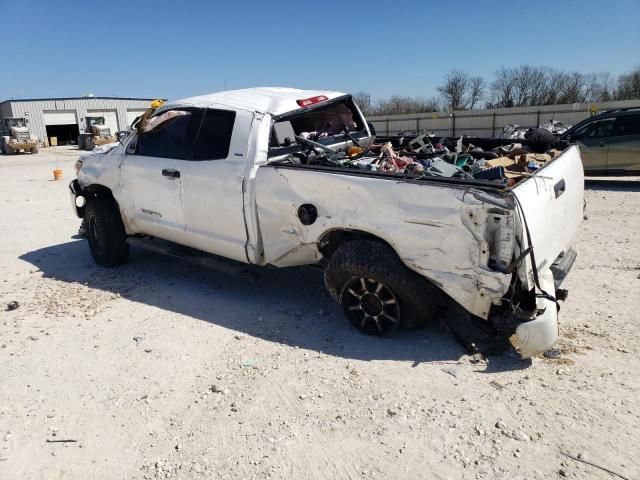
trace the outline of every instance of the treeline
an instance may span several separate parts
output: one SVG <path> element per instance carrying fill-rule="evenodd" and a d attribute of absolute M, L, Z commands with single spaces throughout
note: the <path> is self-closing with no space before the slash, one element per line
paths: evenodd
<path fill-rule="evenodd" d="M 508 107 L 547 105 L 617 100 L 640 99 L 640 67 L 616 78 L 607 73 L 589 73 L 567 72 L 545 67 L 523 66 L 509 68 L 503 67 L 496 71 L 490 82 L 479 76 L 473 76 L 461 70 L 453 70 L 446 74 L 442 84 L 437 87 L 439 96 L 430 98 L 395 95 L 387 99 L 382 99 L 372 102 L 370 96 L 365 92 L 358 92 L 353 96 L 366 115 L 387 115 L 409 113 Z"/>

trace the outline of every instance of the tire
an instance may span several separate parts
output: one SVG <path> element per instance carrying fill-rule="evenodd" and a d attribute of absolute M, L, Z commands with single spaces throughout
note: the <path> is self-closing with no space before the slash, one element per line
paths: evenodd
<path fill-rule="evenodd" d="M 342 306 L 346 317 L 353 326 L 364 333 L 379 336 L 389 336 L 399 329 L 409 329 L 418 328 L 433 320 L 440 302 L 439 291 L 426 279 L 404 265 L 391 247 L 384 243 L 372 240 L 354 240 L 341 245 L 332 256 L 326 268 L 324 278 L 326 290 Z"/>
<path fill-rule="evenodd" d="M 85 217 L 87 228 L 87 236 L 92 256 L 98 265 L 106 267 L 111 267 L 123 264 L 127 261 L 129 253 L 129 246 L 126 241 L 127 237 L 118 207 L 113 199 L 97 197 L 90 200 L 86 208 Z"/>
<path fill-rule="evenodd" d="M 0 153 L 2 154 L 6 154 L 4 141 L 0 140 Z"/>
<path fill-rule="evenodd" d="M 13 148 L 9 145 L 5 144 L 4 147 L 4 153 L 8 155 L 12 155 L 17 153 L 17 150 Z"/>
<path fill-rule="evenodd" d="M 87 136 L 85 139 L 84 147 L 86 151 L 91 151 L 95 148 L 95 144 L 92 137 Z"/>
<path fill-rule="evenodd" d="M 33 147 L 31 150 L 31 154 L 38 154 L 39 152 L 39 148 L 37 147 Z"/>

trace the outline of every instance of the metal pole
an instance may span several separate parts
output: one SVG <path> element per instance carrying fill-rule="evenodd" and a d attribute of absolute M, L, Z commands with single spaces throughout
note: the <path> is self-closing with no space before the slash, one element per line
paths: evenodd
<path fill-rule="evenodd" d="M 492 132 L 492 136 L 494 139 L 496 135 L 495 135 L 496 117 L 496 113 L 495 110 L 492 114 L 492 121 L 491 126 Z"/>

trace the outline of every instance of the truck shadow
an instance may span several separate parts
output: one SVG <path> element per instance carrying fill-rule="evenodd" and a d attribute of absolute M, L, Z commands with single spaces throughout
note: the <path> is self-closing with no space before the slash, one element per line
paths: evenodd
<path fill-rule="evenodd" d="M 391 338 L 376 338 L 361 334 L 347 323 L 340 308 L 324 290 L 322 271 L 310 268 L 291 268 L 276 270 L 264 270 L 258 281 L 251 283 L 245 280 L 191 265 L 179 260 L 132 247 L 130 263 L 114 269 L 106 269 L 95 265 L 84 240 L 77 240 L 29 252 L 19 257 L 39 268 L 44 277 L 70 283 L 82 283 L 92 288 L 117 294 L 126 299 L 184 315 L 270 341 L 351 359 L 412 361 L 414 367 L 425 362 L 455 363 L 466 354 L 465 350 L 438 325 L 431 325 L 421 330 L 399 333 Z M 486 368 L 486 373 L 527 368 L 531 363 L 521 360 L 511 352 L 491 359 Z M 462 363 L 479 369 L 483 366 Z"/>

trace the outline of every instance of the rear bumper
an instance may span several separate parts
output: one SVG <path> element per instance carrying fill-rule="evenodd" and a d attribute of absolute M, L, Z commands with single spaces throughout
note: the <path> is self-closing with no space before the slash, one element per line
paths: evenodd
<path fill-rule="evenodd" d="M 559 256 L 550 268 L 554 279 L 554 286 L 556 290 L 558 289 L 568 274 L 572 267 L 576 259 L 577 255 L 576 251 L 571 248 Z"/>
<path fill-rule="evenodd" d="M 557 308 L 555 302 L 544 298 L 536 298 L 537 309 L 540 313 L 533 319 L 517 326 L 515 332 L 510 339 L 511 343 L 518 349 L 522 358 L 528 358 L 543 353 L 553 347 L 558 338 L 558 327 Z M 550 295 L 555 296 L 555 286 L 554 277 L 552 272 L 549 268 L 540 277 L 540 287 Z"/>

